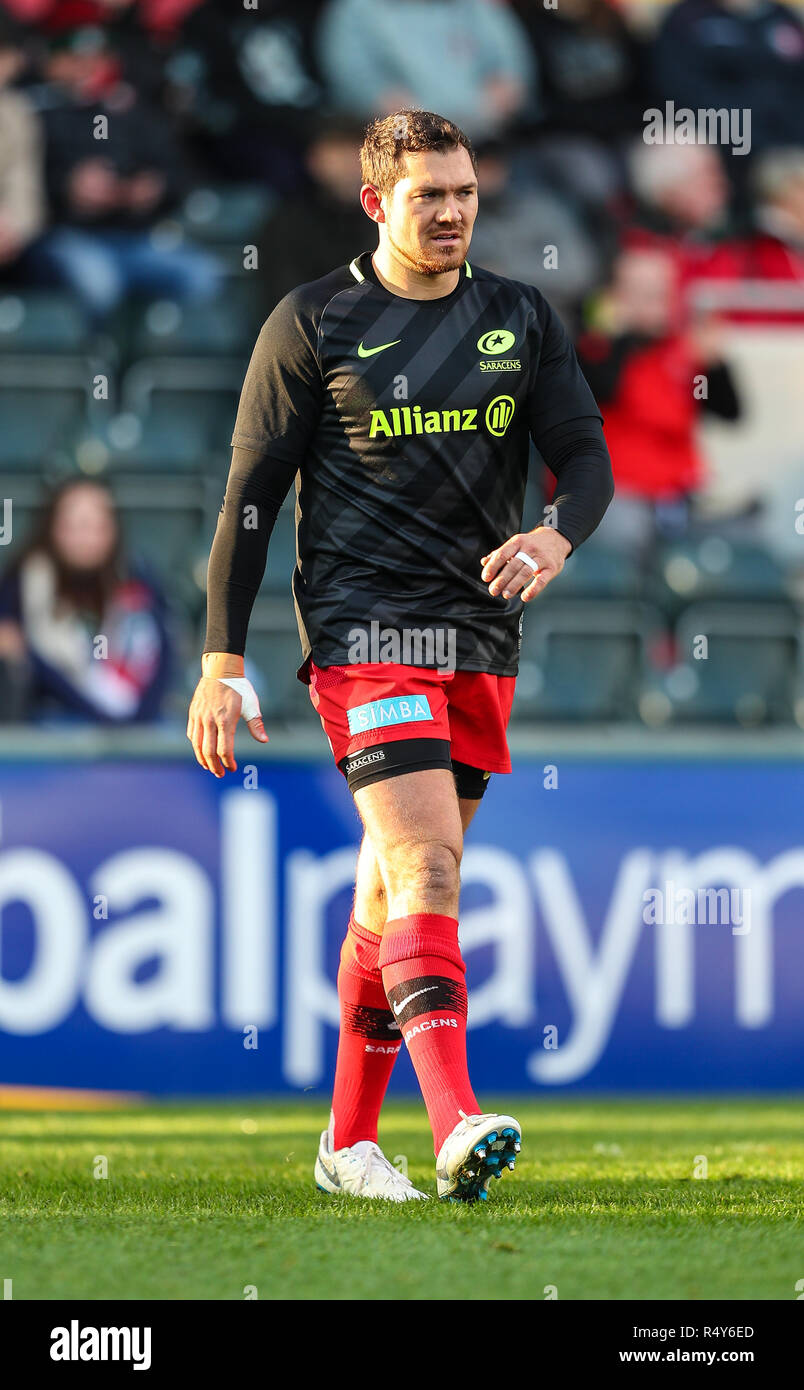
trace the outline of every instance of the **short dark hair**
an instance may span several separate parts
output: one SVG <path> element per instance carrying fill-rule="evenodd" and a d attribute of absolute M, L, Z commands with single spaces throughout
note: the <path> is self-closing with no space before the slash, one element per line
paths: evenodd
<path fill-rule="evenodd" d="M 390 193 L 396 182 L 405 175 L 400 171 L 400 164 L 405 154 L 431 151 L 444 152 L 462 147 L 469 153 L 474 172 L 477 173 L 477 159 L 470 140 L 457 125 L 436 113 L 410 108 L 405 108 L 371 122 L 366 129 L 360 154 L 363 182 L 374 186 L 381 196 Z"/>

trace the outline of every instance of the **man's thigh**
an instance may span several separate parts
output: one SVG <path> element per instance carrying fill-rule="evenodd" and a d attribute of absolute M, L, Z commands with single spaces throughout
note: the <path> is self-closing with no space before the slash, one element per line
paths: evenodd
<path fill-rule="evenodd" d="M 379 869 L 377 858 L 366 824 L 366 818 L 362 816 L 365 833 L 361 848 L 362 857 L 358 864 L 358 872 L 370 877 Z M 481 802 L 479 800 L 458 797 L 458 808 L 462 837 L 469 827 Z M 376 818 L 378 814 L 381 821 L 385 821 L 386 817 L 382 799 L 378 797 L 373 806 L 369 805 L 368 814 Z M 356 803 L 360 812 L 360 802 L 356 796 Z M 400 783 L 403 779 L 391 779 Z M 417 776 L 420 774 L 410 774 L 410 776 Z M 376 783 L 375 786 L 381 786 L 381 783 Z M 358 793 L 358 798 L 363 794 Z"/>
<path fill-rule="evenodd" d="M 413 855 L 421 845 L 438 844 L 450 850 L 458 862 L 461 858 L 463 835 L 462 817 L 452 772 L 445 768 L 431 768 L 379 780 L 357 789 L 354 794 L 355 803 L 383 875 L 389 863 L 408 851 Z"/>

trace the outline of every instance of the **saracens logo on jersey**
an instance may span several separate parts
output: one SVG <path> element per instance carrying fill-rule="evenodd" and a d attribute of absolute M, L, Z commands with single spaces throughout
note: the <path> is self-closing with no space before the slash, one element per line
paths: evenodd
<path fill-rule="evenodd" d="M 477 341 L 477 348 L 483 356 L 478 365 L 482 373 L 495 372 L 518 371 L 522 368 L 521 359 L 503 358 L 502 354 L 509 352 L 516 342 L 516 335 L 509 330 L 497 329 L 485 332 Z"/>
<path fill-rule="evenodd" d="M 372 409 L 370 413 L 369 438 L 477 431 L 484 421 L 488 431 L 496 437 L 503 437 L 514 415 L 515 407 L 514 397 L 503 395 L 494 398 L 489 404 L 482 420 L 477 409 L 424 410 L 419 405 L 395 407 L 388 410 Z"/>
<path fill-rule="evenodd" d="M 497 329 L 489 331 L 482 335 L 477 343 L 478 350 L 485 355 L 499 356 L 510 349 L 516 341 L 516 335 L 508 330 Z"/>

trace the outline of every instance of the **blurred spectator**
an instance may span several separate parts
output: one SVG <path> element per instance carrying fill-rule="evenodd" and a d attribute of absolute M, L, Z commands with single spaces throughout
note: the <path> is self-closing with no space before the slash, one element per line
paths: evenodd
<path fill-rule="evenodd" d="M 2 0 L 3 7 L 20 22 L 36 24 L 50 11 L 55 7 L 57 0 Z"/>
<path fill-rule="evenodd" d="M 5 692 L 0 713 L 3 718 L 38 720 L 49 717 L 70 716 L 105 723 L 122 723 L 157 718 L 168 676 L 168 643 L 161 597 L 150 584 L 127 567 L 122 554 L 119 526 L 111 498 L 103 486 L 84 479 L 71 479 L 53 492 L 39 528 L 10 567 L 0 585 L 0 667 L 4 668 L 0 684 Z"/>
<path fill-rule="evenodd" d="M 751 112 L 751 149 L 758 150 L 773 145 L 804 142 L 804 30 L 796 12 L 772 0 L 683 0 L 667 13 L 653 45 L 654 97 L 697 111 L 711 108 Z M 734 176 L 740 176 L 743 158 L 732 159 Z"/>
<path fill-rule="evenodd" d="M 561 0 L 560 8 L 545 9 L 544 0 L 512 0 L 512 7 L 530 38 L 541 79 L 542 129 L 584 134 L 604 140 L 616 139 L 639 128 L 645 103 L 639 69 L 644 60 L 642 46 L 616 8 L 606 0 Z"/>
<path fill-rule="evenodd" d="M 324 0 L 261 0 L 258 9 L 246 9 L 227 0 L 207 0 L 186 20 L 168 71 L 177 104 L 196 128 L 199 146 L 220 177 L 237 180 L 260 179 L 282 194 L 297 191 L 304 181 L 303 152 L 309 135 L 320 127 L 324 93 L 315 58 L 313 40 L 315 24 Z"/>
<path fill-rule="evenodd" d="M 164 84 L 164 64 L 183 21 L 204 0 L 2 0 L 9 10 L 51 35 L 89 26 L 101 26 L 109 31 L 111 44 L 117 56 L 118 73 L 137 86 L 139 93 L 159 100 Z"/>
<path fill-rule="evenodd" d="M 359 155 L 363 134 L 362 127 L 344 118 L 330 121 L 311 142 L 304 157 L 310 186 L 295 198 L 281 201 L 259 240 L 261 296 L 263 316 L 267 316 L 279 300 L 295 286 L 323 276 L 336 265 L 348 263 L 363 250 L 374 247 L 376 235 L 360 204 L 361 173 Z"/>
<path fill-rule="evenodd" d="M 639 139 L 630 149 L 628 163 L 635 204 L 625 222 L 623 240 L 628 247 L 660 243 L 678 259 L 682 292 L 697 278 L 739 278 L 740 272 L 736 244 L 736 230 L 731 210 L 731 189 L 717 150 L 712 145 L 648 144 Z"/>
<path fill-rule="evenodd" d="M 22 37 L 11 19 L 0 10 L 0 274 L 16 261 L 25 248 L 41 230 L 45 216 L 43 153 L 40 123 L 27 97 L 12 85 L 24 70 L 27 62 Z"/>
<path fill-rule="evenodd" d="M 750 300 L 742 293 L 745 282 L 786 281 L 804 282 L 804 151 L 791 148 L 760 154 L 752 167 L 750 186 L 755 204 L 740 226 L 730 210 L 730 189 L 718 152 L 710 145 L 647 145 L 640 141 L 633 147 L 629 162 L 636 205 L 623 231 L 623 243 L 629 247 L 659 244 L 677 259 L 683 298 L 693 303 L 701 288 L 711 294 L 711 282 L 720 282 L 724 289 L 719 299 L 730 320 L 801 321 L 802 307 L 791 304 L 785 314 L 773 297 L 764 304 L 761 292 L 749 290 Z"/>
<path fill-rule="evenodd" d="M 134 10 L 143 27 L 154 33 L 172 32 L 188 13 L 205 0 L 1 0 L 5 8 L 23 22 L 42 25 L 46 29 L 72 28 L 89 24 L 114 23 L 121 13 Z"/>
<path fill-rule="evenodd" d="M 754 218 L 755 236 L 752 246 L 750 272 L 758 278 L 792 280 L 804 284 L 804 148 L 768 152 L 758 160 L 754 170 L 755 212 Z"/>
<path fill-rule="evenodd" d="M 712 145 L 648 144 L 640 140 L 634 142 L 629 154 L 629 172 L 637 206 L 632 220 L 637 227 L 683 241 L 687 239 L 707 246 L 732 230 L 730 222 L 730 186 L 717 151 Z"/>
<path fill-rule="evenodd" d="M 678 267 L 674 257 L 659 246 L 621 253 L 615 264 L 612 282 L 599 307 L 599 327 L 583 335 L 578 346 L 579 361 L 604 415 L 605 433 L 613 461 L 616 489 L 615 500 L 598 532 L 600 541 L 641 552 L 651 545 L 656 527 L 683 530 L 688 522 L 691 498 L 702 482 L 703 467 L 694 437 L 699 411 L 705 410 L 731 422 L 739 417 L 740 409 L 732 374 L 723 357 L 720 331 L 716 321 L 700 319 L 689 327 L 679 318 Z"/>
<path fill-rule="evenodd" d="M 519 168 L 502 143 L 482 145 L 478 151 L 479 208 L 469 254 L 470 260 L 498 274 L 539 287 L 566 318 L 572 315 L 574 307 L 598 280 L 602 269 L 602 239 L 599 222 L 593 229 L 587 211 L 573 193 L 535 170 Z"/>
<path fill-rule="evenodd" d="M 113 81 L 114 58 L 101 29 L 70 31 L 52 39 L 43 65 L 49 85 L 35 89 L 45 126 L 47 183 L 54 226 L 29 252 L 29 265 L 35 278 L 54 278 L 72 288 L 95 318 L 103 319 L 131 291 L 197 300 L 213 296 L 219 285 L 219 267 L 212 254 L 177 240 L 168 241 L 151 231 L 158 219 L 174 210 L 191 183 L 185 152 L 179 147 L 168 116 L 141 99 L 133 87 Z M 98 118 L 106 117 L 108 124 L 104 138 L 96 136 Z"/>
<path fill-rule="evenodd" d="M 330 86 L 330 95 L 338 107 L 364 119 L 410 106 L 443 112 L 476 140 L 491 136 L 506 128 L 526 110 L 533 97 L 535 74 L 525 34 L 512 11 L 493 0 L 330 0 L 319 27 L 318 43 L 321 65 Z"/>

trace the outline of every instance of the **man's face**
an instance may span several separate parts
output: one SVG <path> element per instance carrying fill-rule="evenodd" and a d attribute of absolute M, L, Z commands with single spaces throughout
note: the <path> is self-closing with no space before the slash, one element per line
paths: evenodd
<path fill-rule="evenodd" d="M 397 254 L 420 274 L 434 275 L 454 270 L 465 262 L 478 205 L 477 182 L 468 152 L 461 146 L 447 152 L 406 153 L 403 175 L 382 200 L 387 238 Z"/>
<path fill-rule="evenodd" d="M 665 187 L 658 199 L 659 205 L 671 215 L 693 228 L 705 229 L 714 226 L 724 217 L 729 202 L 729 187 L 718 156 L 710 146 L 682 146 L 683 165 L 676 180 Z"/>
<path fill-rule="evenodd" d="M 651 337 L 661 337 L 671 331 L 677 295 L 677 271 L 675 261 L 662 249 L 637 249 L 622 253 L 615 266 L 613 288 L 623 327 L 633 332 L 642 333 Z"/>
<path fill-rule="evenodd" d="M 353 206 L 355 197 L 359 192 L 361 185 L 359 157 L 360 142 L 337 137 L 328 139 L 325 134 L 308 148 L 306 159 L 308 169 L 317 184 L 346 204 Z"/>

